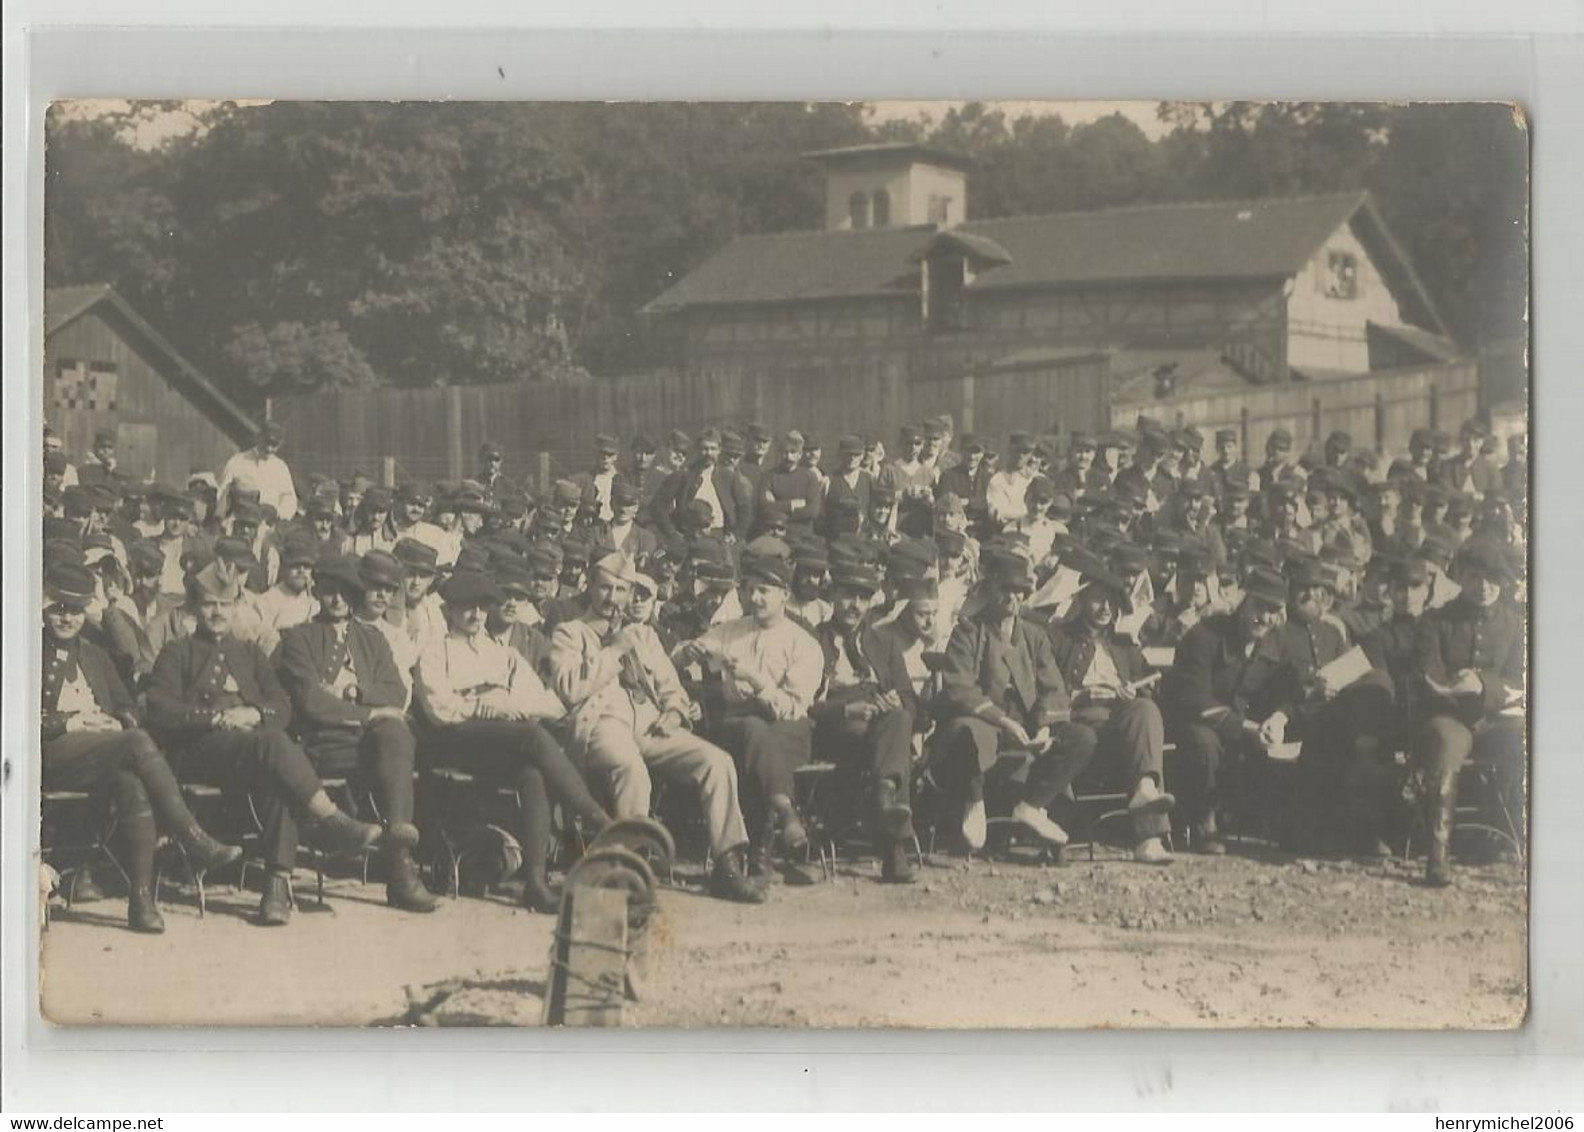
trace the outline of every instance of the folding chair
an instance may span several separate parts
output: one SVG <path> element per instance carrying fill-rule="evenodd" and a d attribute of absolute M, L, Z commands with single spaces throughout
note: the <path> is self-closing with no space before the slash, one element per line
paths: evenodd
<path fill-rule="evenodd" d="M 68 909 L 73 906 L 78 878 L 96 859 L 103 858 L 113 866 L 124 882 L 130 886 L 127 874 L 109 844 L 115 833 L 118 819 L 113 807 L 101 797 L 87 792 L 69 791 L 43 791 L 41 802 L 41 858 L 54 868 L 65 885 L 64 895 Z M 61 840 L 56 837 L 59 826 L 73 824 L 78 827 L 78 838 Z M 74 858 L 76 863 L 70 866 L 57 863 L 63 857 Z M 44 901 L 46 930 L 49 923 L 49 901 Z"/>

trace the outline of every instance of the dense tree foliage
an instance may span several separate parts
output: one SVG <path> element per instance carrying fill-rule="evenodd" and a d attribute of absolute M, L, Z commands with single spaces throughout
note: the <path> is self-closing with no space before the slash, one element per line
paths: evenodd
<path fill-rule="evenodd" d="M 819 174 L 800 152 L 879 139 L 924 139 L 974 156 L 969 212 L 977 218 L 1130 204 L 1370 188 L 1454 329 L 1468 344 L 1523 332 L 1527 135 L 1504 106 L 1215 103 L 1160 105 L 1165 134 L 1155 141 L 1121 115 L 1072 126 L 1056 115 L 1019 116 L 971 103 L 934 120 L 874 122 L 861 104 L 342 104 L 285 102 L 251 107 L 145 103 L 102 117 L 51 116 L 48 133 L 47 283 L 112 282 L 241 399 L 323 388 L 513 380 L 563 380 L 652 366 L 664 359 L 639 308 L 735 234 L 818 228 L 824 212 Z M 190 113 L 194 126 L 148 146 L 139 127 Z"/>

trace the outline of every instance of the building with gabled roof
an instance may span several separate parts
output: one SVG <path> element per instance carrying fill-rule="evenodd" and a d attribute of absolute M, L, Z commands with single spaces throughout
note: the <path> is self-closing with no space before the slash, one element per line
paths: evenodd
<path fill-rule="evenodd" d="M 71 454 L 87 452 L 99 432 L 108 430 L 117 436 L 118 468 L 137 479 L 157 478 L 182 485 L 193 468 L 218 472 L 228 457 L 250 442 L 257 428 L 256 422 L 192 364 L 109 284 L 94 284 L 45 290 L 43 414 Z"/>
<path fill-rule="evenodd" d="M 1258 200 L 1175 203 L 984 220 L 966 219 L 968 161 L 904 143 L 808 154 L 827 171 L 827 225 L 824 231 L 744 236 L 731 241 L 649 303 L 644 311 L 670 328 L 681 369 L 795 374 L 811 369 L 903 367 L 911 380 L 950 378 L 1036 347 L 1085 348 L 1151 355 L 1167 368 L 1175 351 L 1188 363 L 1176 369 L 1256 385 L 1334 377 L 1460 357 L 1435 305 L 1365 191 Z"/>

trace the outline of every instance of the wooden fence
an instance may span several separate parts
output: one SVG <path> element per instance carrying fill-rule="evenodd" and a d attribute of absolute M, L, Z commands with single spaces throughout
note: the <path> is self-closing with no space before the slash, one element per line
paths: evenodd
<path fill-rule="evenodd" d="M 645 433 L 661 446 L 673 427 L 695 436 L 697 429 L 760 422 L 775 433 L 794 427 L 820 438 L 829 453 L 842 433 L 874 433 L 892 445 L 902 423 L 950 412 L 958 429 L 1000 438 L 1013 429 L 1104 428 L 1108 419 L 1108 363 L 1103 352 L 1048 351 L 972 369 L 951 378 L 910 378 L 902 367 L 876 364 L 870 372 L 807 370 L 795 374 L 733 371 L 662 372 L 559 385 L 509 384 L 317 394 L 273 400 L 269 416 L 286 426 L 285 456 L 299 474 L 322 473 L 343 477 L 359 469 L 380 479 L 454 480 L 476 472 L 479 446 L 489 440 L 504 449 L 508 474 L 542 480 L 587 468 L 592 463 L 592 437 L 606 431 L 624 441 Z"/>
<path fill-rule="evenodd" d="M 1209 442 L 1214 429 L 1239 428 L 1244 450 L 1256 462 L 1262 457 L 1266 438 L 1279 427 L 1286 427 L 1293 435 L 1295 452 L 1322 445 L 1325 437 L 1335 430 L 1348 431 L 1356 447 L 1372 447 L 1382 453 L 1403 453 L 1413 430 L 1422 426 L 1456 431 L 1463 421 L 1476 415 L 1481 406 L 1479 366 L 1474 358 L 1431 366 L 1372 372 L 1360 376 L 1247 388 L 1209 396 L 1114 407 L 1120 424 L 1129 426 L 1138 414 L 1148 415 L 1170 426 L 1195 425 Z"/>

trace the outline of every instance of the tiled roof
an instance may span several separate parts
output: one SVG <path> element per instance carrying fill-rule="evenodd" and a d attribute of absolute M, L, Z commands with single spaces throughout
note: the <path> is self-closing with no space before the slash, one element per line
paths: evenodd
<path fill-rule="evenodd" d="M 964 222 L 948 231 L 965 242 L 1005 251 L 1011 262 L 983 267 L 972 284 L 973 290 L 1179 280 L 1223 280 L 1289 277 L 1299 271 L 1333 232 L 1363 211 L 1367 238 L 1395 290 L 1412 291 L 1407 304 L 1433 327 L 1441 327 L 1427 298 L 1361 190 L 1343 193 L 1250 201 L 1193 202 Z M 774 303 L 902 292 L 918 288 L 917 272 L 909 263 L 943 232 L 928 226 L 747 236 L 732 241 L 650 303 L 645 310 L 658 314 L 691 306 Z"/>

